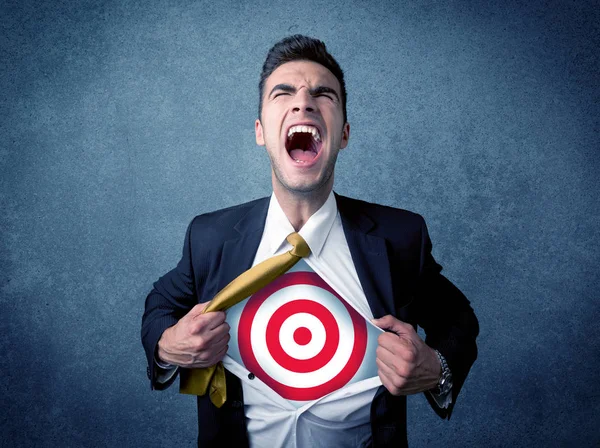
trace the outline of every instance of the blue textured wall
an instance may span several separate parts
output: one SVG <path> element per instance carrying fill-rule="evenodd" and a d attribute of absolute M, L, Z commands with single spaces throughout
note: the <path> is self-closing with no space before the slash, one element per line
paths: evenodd
<path fill-rule="evenodd" d="M 323 39 L 346 71 L 351 142 L 338 161 L 335 190 L 343 194 L 412 210 L 425 215 L 434 244 L 434 254 L 447 274 L 470 298 L 481 322 L 480 353 L 450 423 L 437 419 L 421 395 L 409 398 L 409 437 L 412 446 L 599 446 L 600 440 L 599 208 L 600 124 L 600 15 L 595 1 L 531 2 L 408 1 L 386 2 L 311 0 L 282 7 L 276 0 L 252 2 L 2 1 L 0 15 L 0 364 L 1 446 L 194 446 L 196 434 L 195 400 L 176 391 L 150 392 L 139 334 L 144 299 L 153 282 L 177 262 L 187 224 L 194 215 L 270 194 L 270 180 L 267 153 L 254 143 L 258 75 L 268 48 L 281 38 L 296 31 Z"/>

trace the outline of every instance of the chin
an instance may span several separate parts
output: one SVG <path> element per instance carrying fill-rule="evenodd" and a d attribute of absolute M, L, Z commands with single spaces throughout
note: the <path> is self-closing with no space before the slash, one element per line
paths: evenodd
<path fill-rule="evenodd" d="M 300 179 L 292 180 L 288 178 L 283 179 L 278 176 L 279 183 L 288 191 L 302 194 L 306 194 L 315 192 L 325 189 L 328 183 L 327 180 L 320 178 L 311 180 L 305 179 Z"/>
<path fill-rule="evenodd" d="M 320 169 L 315 166 L 303 169 L 295 166 L 292 159 L 275 161 L 272 157 L 272 168 L 274 176 L 278 184 L 286 190 L 294 193 L 305 194 L 312 193 L 323 189 L 327 187 L 329 181 L 333 174 L 333 170 L 324 170 Z"/>
<path fill-rule="evenodd" d="M 299 193 L 310 193 L 314 191 L 318 190 L 321 185 L 318 183 L 311 183 L 300 182 L 296 183 L 281 183 L 288 191 Z"/>

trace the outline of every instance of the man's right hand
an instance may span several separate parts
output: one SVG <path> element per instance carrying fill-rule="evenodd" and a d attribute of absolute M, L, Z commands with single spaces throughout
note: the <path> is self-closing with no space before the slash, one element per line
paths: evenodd
<path fill-rule="evenodd" d="M 225 321 L 225 312 L 219 311 L 202 314 L 202 310 L 207 306 L 208 302 L 195 306 L 173 326 L 164 331 L 158 343 L 158 355 L 160 361 L 186 368 L 202 368 L 212 366 L 221 360 L 228 350 L 229 334 L 230 327 Z"/>

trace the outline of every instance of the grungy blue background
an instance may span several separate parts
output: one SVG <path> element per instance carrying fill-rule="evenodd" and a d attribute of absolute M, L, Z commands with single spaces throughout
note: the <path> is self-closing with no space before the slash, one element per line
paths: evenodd
<path fill-rule="evenodd" d="M 178 262 L 186 226 L 194 215 L 271 194 L 269 163 L 264 148 L 255 146 L 253 124 L 256 115 L 258 75 L 268 49 L 287 34 L 304 33 L 324 40 L 347 75 L 350 146 L 339 156 L 335 188 L 338 193 L 419 212 L 427 219 L 437 259 L 471 301 L 481 323 L 480 356 L 468 378 L 451 421 L 440 421 L 420 394 L 409 399 L 409 439 L 412 447 L 461 447 L 598 446 L 600 442 L 599 206 L 600 8 L 593 1 L 310 1 L 283 4 L 277 1 L 20 1 L 2 1 L 0 13 L 0 359 L 2 364 L 0 434 L 2 447 L 194 446 L 197 429 L 195 400 L 176 391 L 150 392 L 139 334 L 144 300 L 154 281 Z"/>

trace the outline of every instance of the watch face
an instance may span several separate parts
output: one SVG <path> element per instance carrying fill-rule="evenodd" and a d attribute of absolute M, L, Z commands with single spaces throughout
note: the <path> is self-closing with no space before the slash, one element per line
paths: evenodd
<path fill-rule="evenodd" d="M 439 388 L 441 392 L 439 393 L 445 393 L 449 391 L 452 385 L 452 378 L 450 373 L 446 371 L 443 375 L 441 380 Z"/>

